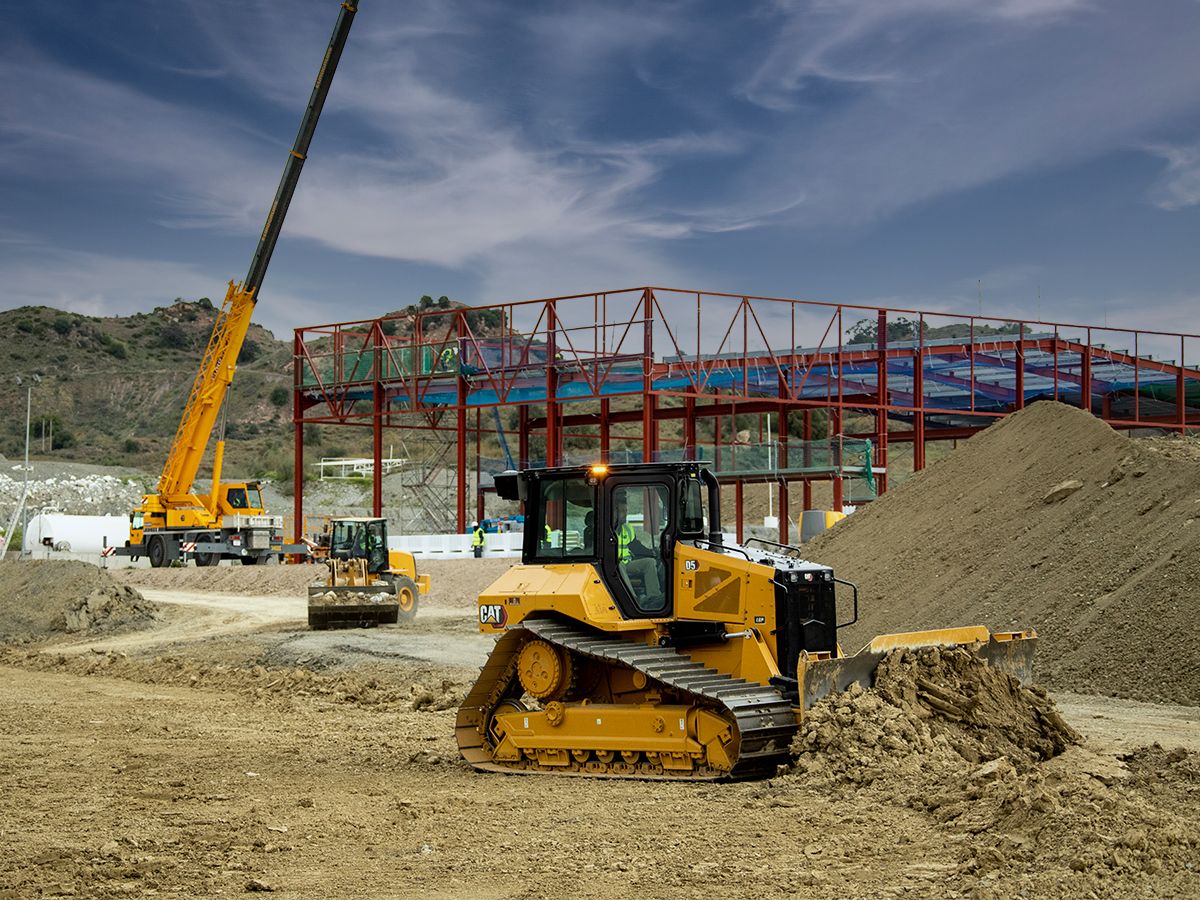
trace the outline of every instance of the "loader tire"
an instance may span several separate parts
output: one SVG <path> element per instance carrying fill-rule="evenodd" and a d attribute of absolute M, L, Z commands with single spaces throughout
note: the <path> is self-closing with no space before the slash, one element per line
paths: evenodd
<path fill-rule="evenodd" d="M 413 580 L 405 576 L 395 578 L 396 595 L 398 604 L 398 611 L 397 622 L 402 623 L 411 622 L 416 616 L 418 608 L 418 600 L 419 594 L 418 587 Z"/>

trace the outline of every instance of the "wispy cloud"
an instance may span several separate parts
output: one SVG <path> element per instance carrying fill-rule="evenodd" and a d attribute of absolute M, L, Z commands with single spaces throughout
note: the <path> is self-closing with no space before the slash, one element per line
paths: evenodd
<path fill-rule="evenodd" d="M 1198 109 L 1200 70 L 1194 64 L 1194 32 L 1200 25 L 1200 6 L 1171 2 L 1175 17 L 1148 18 L 1141 9 L 1117 3 L 1096 5 L 1060 0 L 962 3 L 949 0 L 896 0 L 892 3 L 829 0 L 781 6 L 777 40 L 742 89 L 750 100 L 778 112 L 801 110 L 815 96 L 824 98 L 817 115 L 783 115 L 780 136 L 752 166 L 755 178 L 779 192 L 805 193 L 802 221 L 865 223 L 930 198 L 983 185 L 1011 175 L 1040 171 L 1140 145 L 1146 134 Z"/>
<path fill-rule="evenodd" d="M 1166 169 L 1151 189 L 1151 201 L 1161 209 L 1176 210 L 1200 204 L 1200 143 L 1190 145 L 1158 145 L 1149 147 L 1148 151 L 1166 160 Z"/>

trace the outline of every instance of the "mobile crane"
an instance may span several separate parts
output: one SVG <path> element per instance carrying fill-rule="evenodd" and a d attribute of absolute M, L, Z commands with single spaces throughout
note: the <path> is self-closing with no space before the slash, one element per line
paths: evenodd
<path fill-rule="evenodd" d="M 249 327 L 254 306 L 303 167 L 310 143 L 358 7 L 358 0 L 341 1 L 337 20 L 245 280 L 241 283 L 230 282 L 155 491 L 144 495 L 140 505 L 130 513 L 130 535 L 123 548 L 107 548 L 112 556 L 147 557 L 153 568 L 192 558 L 198 566 L 213 565 L 224 559 L 238 559 L 244 564 L 255 564 L 286 553 L 306 553 L 305 545 L 284 545 L 282 517 L 265 513 L 258 483 L 221 483 L 224 440 L 218 440 L 214 454 L 211 492 L 198 494 L 193 486 L 235 371 L 237 360 Z"/>

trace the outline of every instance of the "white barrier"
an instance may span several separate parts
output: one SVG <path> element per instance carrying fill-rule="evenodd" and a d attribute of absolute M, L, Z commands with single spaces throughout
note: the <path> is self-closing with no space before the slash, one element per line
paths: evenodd
<path fill-rule="evenodd" d="M 389 537 L 389 549 L 405 550 L 418 558 L 441 559 L 473 558 L 473 549 L 471 545 L 471 534 L 450 535 L 406 535 Z M 492 558 L 521 557 L 523 533 L 519 532 L 485 534 L 483 556 Z"/>

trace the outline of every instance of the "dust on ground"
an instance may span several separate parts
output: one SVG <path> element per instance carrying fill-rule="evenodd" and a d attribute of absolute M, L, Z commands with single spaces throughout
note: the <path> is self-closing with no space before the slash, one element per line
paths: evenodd
<path fill-rule="evenodd" d="M 93 633 L 145 626 L 153 622 L 158 613 L 157 607 L 133 588 L 116 583 L 105 571 L 86 562 L 48 561 L 0 562 L 0 641 L 22 640 L 33 641 L 64 633 Z"/>
<path fill-rule="evenodd" d="M 852 896 L 992 897 L 1177 896 L 1191 891 L 1200 857 L 1197 847 L 1200 756 L 1192 749 L 1153 746 L 1140 729 L 1147 719 L 1155 739 L 1174 721 L 1179 744 L 1200 748 L 1200 715 L 1196 710 L 1085 697 L 1070 700 L 1084 718 L 1061 721 L 1048 697 L 1016 688 L 939 651 L 893 657 L 870 692 L 853 692 L 810 712 L 789 771 L 766 782 L 723 784 L 631 782 L 477 773 L 460 759 L 453 739 L 454 711 L 491 642 L 474 628 L 473 587 L 494 577 L 469 559 L 440 574 L 446 591 L 408 626 L 310 633 L 303 622 L 304 595 L 143 588 L 162 610 L 150 627 L 129 633 L 63 634 L 47 644 L 0 647 L 0 831 L 7 850 L 0 860 L 0 898 L 58 894 L 112 897 L 136 893 L 188 896 L 270 891 L 283 896 L 656 897 L 755 898 L 813 892 Z M 1096 722 L 1124 737 L 1120 747 L 1090 730 Z M 236 568 L 248 578 L 275 571 Z"/>
<path fill-rule="evenodd" d="M 305 564 L 274 566 L 233 566 L 165 568 L 123 568 L 110 570 L 113 577 L 124 584 L 156 590 L 275 596 L 307 597 L 307 586 L 324 576 L 324 566 Z M 508 558 L 483 558 L 485 559 L 443 560 L 416 559 L 417 573 L 431 575 L 431 589 L 429 594 L 420 598 L 422 604 L 473 607 L 480 592 L 519 560 Z"/>
<path fill-rule="evenodd" d="M 1036 670 L 1038 680 L 1050 688 L 1146 700 L 1196 704 L 1200 701 L 1200 639 L 1193 624 L 1200 609 L 1200 492 L 1200 453 L 1193 442 L 1177 439 L 1130 440 L 1082 410 L 1047 400 L 1002 419 L 941 460 L 805 546 L 807 556 L 830 565 L 861 588 L 861 619 L 841 637 L 847 648 L 864 645 L 876 633 L 983 623 L 995 629 L 1035 628 L 1041 637 Z"/>

